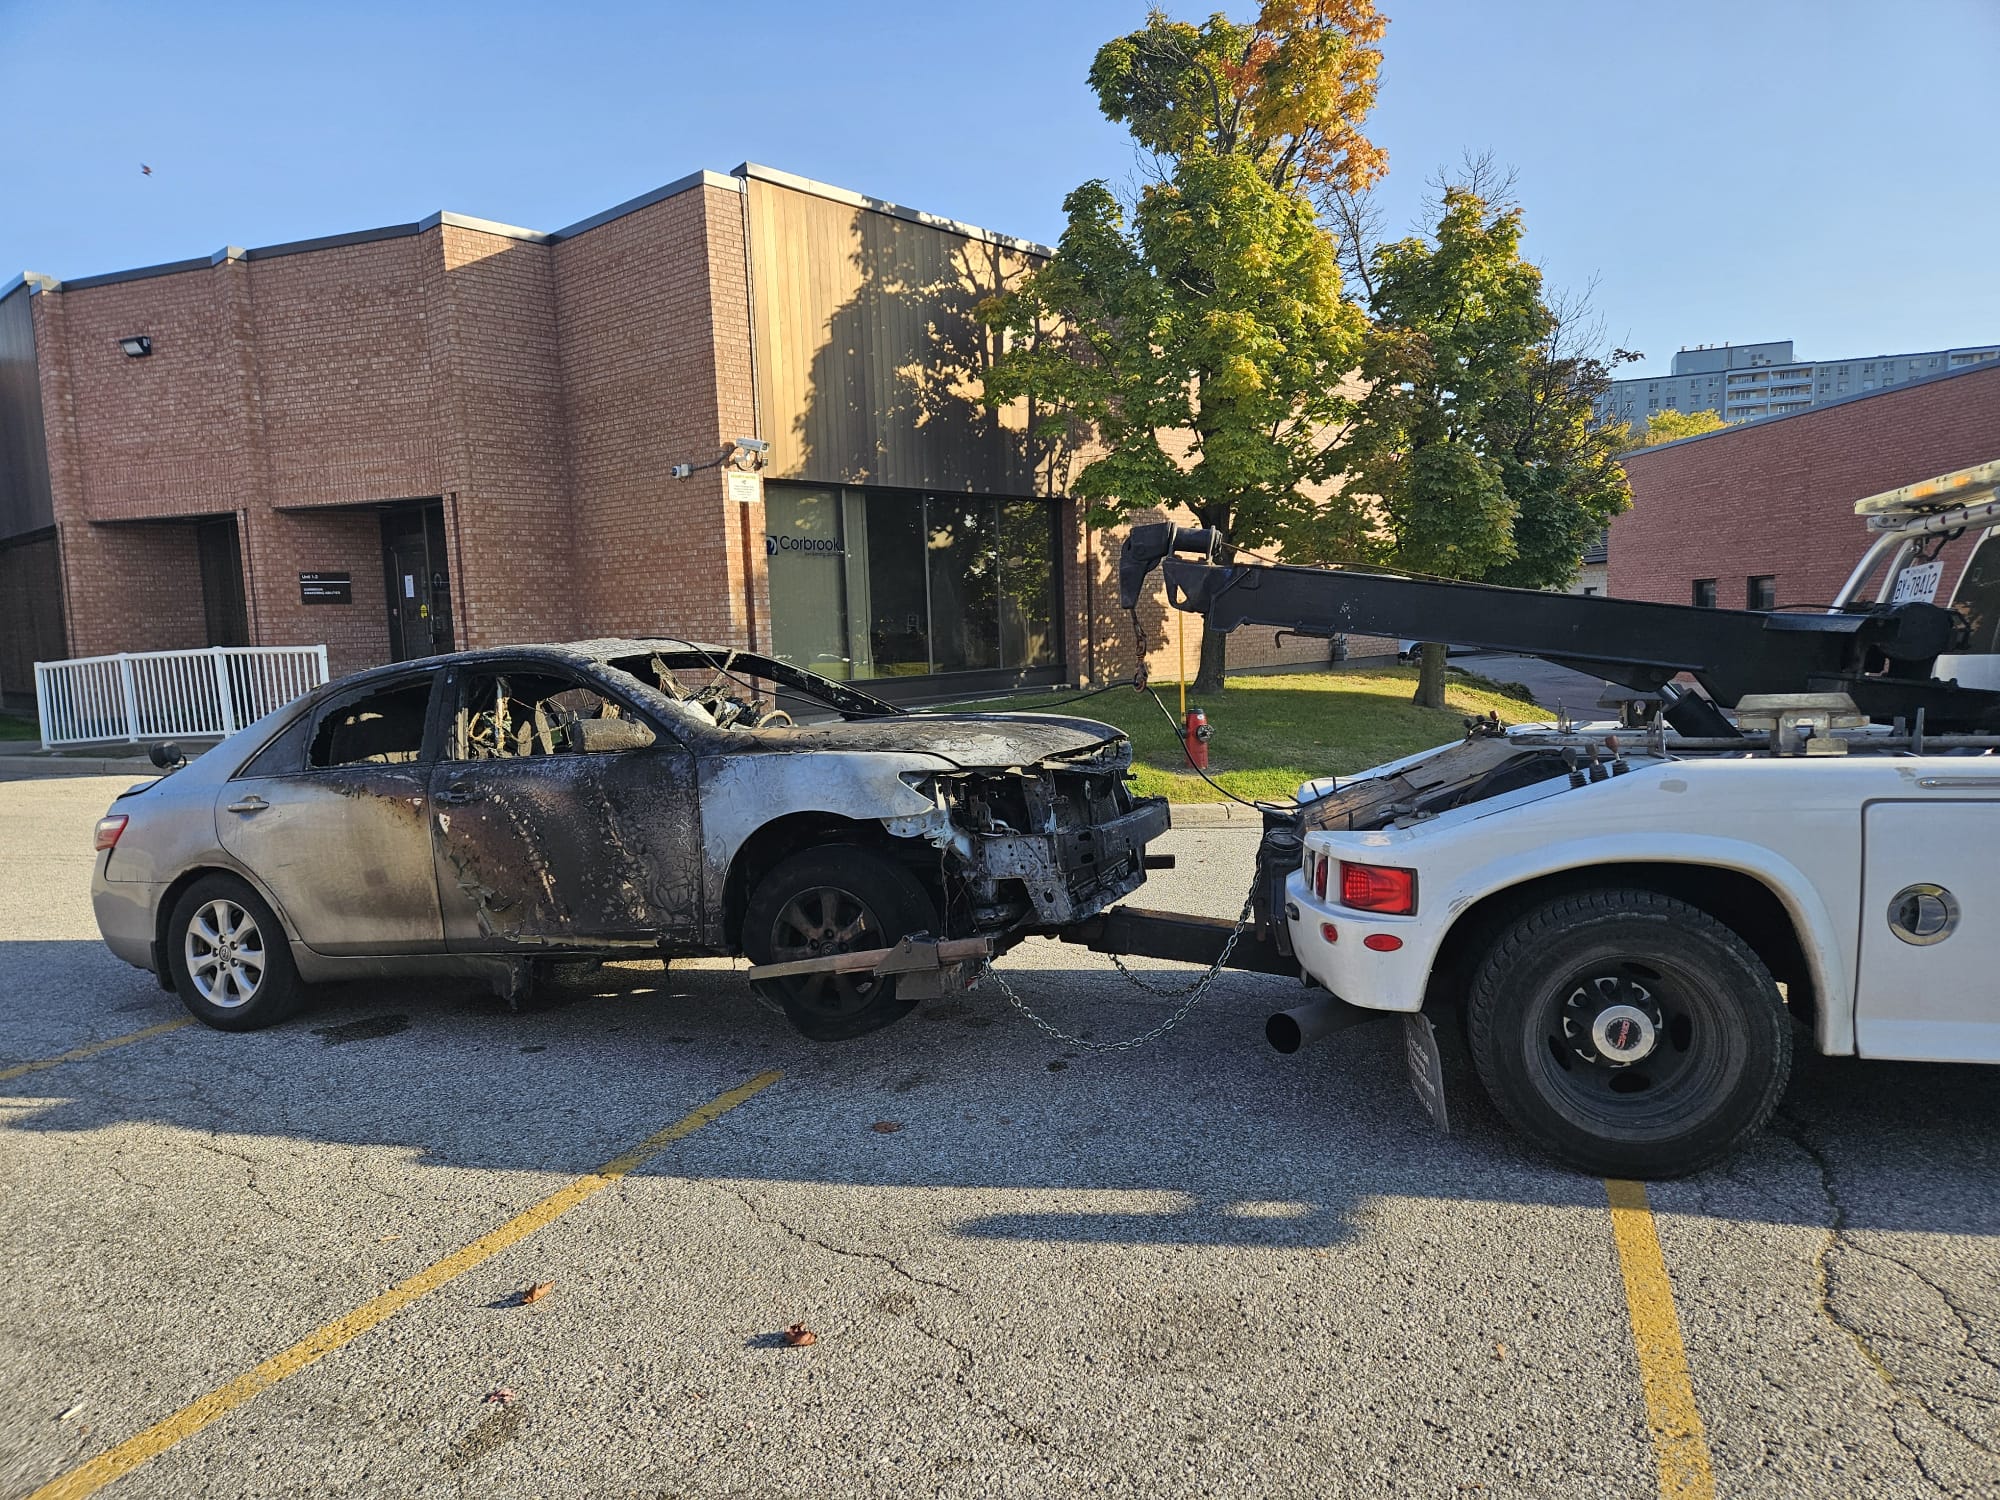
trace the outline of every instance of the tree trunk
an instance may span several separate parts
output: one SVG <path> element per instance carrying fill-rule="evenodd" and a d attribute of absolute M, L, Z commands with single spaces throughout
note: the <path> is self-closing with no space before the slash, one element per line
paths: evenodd
<path fill-rule="evenodd" d="M 1446 707 L 1444 695 L 1446 675 L 1447 647 L 1443 643 L 1425 642 L 1419 648 L 1420 665 L 1418 683 L 1412 702 L 1418 706 L 1441 709 Z"/>
<path fill-rule="evenodd" d="M 1227 633 L 1208 627 L 1204 620 L 1202 631 L 1198 670 L 1191 686 L 1192 691 L 1211 695 L 1221 690 L 1224 683 Z"/>

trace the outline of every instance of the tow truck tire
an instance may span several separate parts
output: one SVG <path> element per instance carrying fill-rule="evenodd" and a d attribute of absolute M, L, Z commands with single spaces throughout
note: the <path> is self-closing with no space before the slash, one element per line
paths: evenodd
<path fill-rule="evenodd" d="M 925 889 L 907 870 L 861 847 L 837 845 L 807 850 L 779 862 L 758 882 L 747 903 L 742 932 L 742 948 L 754 964 L 770 963 L 892 946 L 904 936 L 922 932 L 937 933 L 937 909 Z M 781 1006 L 796 1030 L 816 1041 L 846 1040 L 886 1027 L 913 1010 L 918 999 L 898 994 L 898 979 L 820 974 L 756 982 L 759 994 Z"/>
<path fill-rule="evenodd" d="M 1724 923 L 1691 905 L 1643 888 L 1611 888 L 1562 896 L 1528 911 L 1500 931 L 1475 975 L 1468 1003 L 1468 1038 L 1477 1073 L 1500 1114 L 1553 1157 L 1595 1175 L 1651 1179 L 1685 1176 L 1730 1154 L 1767 1122 L 1784 1091 L 1791 1067 L 1792 1027 L 1772 976 L 1750 946 Z"/>

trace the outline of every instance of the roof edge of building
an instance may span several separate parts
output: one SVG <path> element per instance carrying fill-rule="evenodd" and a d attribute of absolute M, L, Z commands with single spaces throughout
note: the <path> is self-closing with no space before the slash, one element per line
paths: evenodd
<path fill-rule="evenodd" d="M 1982 372 L 1991 373 L 2000 369 L 2000 361 L 1988 361 L 1917 377 L 1877 390 L 1857 392 L 1815 403 L 1801 410 L 1745 419 L 1714 430 L 1628 451 L 1620 457 L 1620 461 L 1682 445 L 1729 436 L 1783 421 L 1804 418 L 1836 408 Z"/>
<path fill-rule="evenodd" d="M 701 186 L 712 186 L 733 192 L 741 192 L 741 185 L 733 176 L 701 169 L 553 232 L 547 238 L 553 242 L 561 242 Z"/>
<path fill-rule="evenodd" d="M 9 295 L 24 283 L 35 290 L 81 290 L 204 269 L 230 261 L 254 261 L 413 236 L 446 226 L 538 244 L 557 244 L 696 188 L 709 187 L 740 193 L 754 179 L 1041 257 L 1054 255 L 1052 247 L 873 197 L 755 163 L 745 162 L 728 174 L 701 169 L 549 233 L 440 209 L 420 221 L 248 248 L 228 244 L 211 255 L 64 280 L 26 271 L 9 283 L 0 296 Z"/>
<path fill-rule="evenodd" d="M 897 204 L 756 163 L 744 162 L 734 169 L 732 176 L 746 180 L 758 180 L 852 206 L 869 210 L 1041 257 L 1050 257 L 1056 253 L 1053 247 Z"/>
<path fill-rule="evenodd" d="M 57 286 L 55 279 L 31 270 L 24 270 L 0 287 L 0 302 L 25 288 L 31 294 Z"/>

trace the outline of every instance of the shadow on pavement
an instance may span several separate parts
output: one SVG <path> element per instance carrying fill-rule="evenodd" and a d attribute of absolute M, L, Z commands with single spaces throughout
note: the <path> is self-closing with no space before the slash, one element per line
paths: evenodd
<path fill-rule="evenodd" d="M 648 1174 L 889 1189 L 942 1186 L 993 1191 L 992 1210 L 952 1226 L 965 1236 L 1002 1240 L 1286 1247 L 1333 1245 L 1365 1231 L 1370 1202 L 1384 1196 L 1480 1203 L 1602 1206 L 1602 1184 L 1541 1160 L 1503 1128 L 1468 1086 L 1454 1089 L 1457 1134 L 1441 1139 L 1424 1119 L 1405 1082 L 1400 1029 L 1364 1025 L 1290 1059 L 1263 1044 L 1263 1018 L 1298 993 L 1288 982 L 1232 975 L 1181 1030 L 1139 1052 L 1100 1054 L 1050 1041 L 989 991 L 929 1003 L 890 1030 L 836 1046 L 805 1042 L 726 968 L 618 968 L 544 1009 L 516 1013 L 474 988 L 395 981 L 325 989 L 302 1015 L 270 1031 L 230 1035 L 192 1026 L 7 1084 L 0 1130 L 77 1136 L 138 1121 L 196 1133 L 393 1150 L 428 1165 L 566 1175 L 587 1171 L 738 1082 L 775 1067 L 786 1080 L 651 1163 Z M 1829 1208 L 1803 1150 L 1840 1171 L 1846 1227 L 2000 1236 L 2000 1202 L 1987 1190 L 2000 1158 L 1995 1069 L 1801 1057 L 1778 1124 L 1736 1161 L 1705 1176 L 1731 1219 L 1825 1227 Z M 0 944 L 0 987 L 25 1004 L 32 974 L 65 974 L 68 996 L 90 995 L 95 1017 L 64 1047 L 173 1015 L 173 1000 L 90 942 Z M 1059 1019 L 1112 1038 L 1143 1030 L 1170 1001 L 1135 1000 L 1108 969 L 1010 969 L 1016 987 Z"/>

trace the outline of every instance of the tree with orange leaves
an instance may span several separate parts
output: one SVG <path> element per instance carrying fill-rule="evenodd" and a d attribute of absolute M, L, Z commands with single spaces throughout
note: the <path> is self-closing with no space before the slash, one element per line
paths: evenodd
<path fill-rule="evenodd" d="M 1088 79 L 1107 117 L 1127 125 L 1139 144 L 1159 157 L 1178 160 L 1196 151 L 1246 157 L 1276 190 L 1367 189 L 1386 172 L 1386 154 L 1363 135 L 1360 126 L 1373 108 L 1382 53 L 1377 45 L 1388 25 L 1370 0 L 1266 0 L 1255 23 L 1237 24 L 1219 11 L 1199 26 L 1173 21 L 1156 9 L 1144 28 L 1106 44 L 1097 55 Z"/>
<path fill-rule="evenodd" d="M 1343 380 L 1358 364 L 1367 320 L 1343 291 L 1336 247 L 1317 219 L 1313 195 L 1365 189 L 1385 171 L 1385 156 L 1360 129 L 1374 100 L 1385 22 L 1369 0 L 1266 0 L 1254 22 L 1240 25 L 1219 13 L 1197 26 L 1151 13 L 1145 27 L 1101 47 L 1088 77 L 1106 116 L 1125 125 L 1158 168 L 1132 204 L 1122 204 L 1102 180 L 1084 184 L 1066 198 L 1067 227 L 1053 259 L 982 313 L 1004 335 L 1003 352 L 985 378 L 985 398 L 997 405 L 1028 397 L 1044 439 L 1088 430 L 1103 451 L 1078 471 L 1073 487 L 1095 525 L 1115 524 L 1141 508 L 1185 506 L 1233 545 L 1273 544 L 1309 521 L 1320 502 L 1312 492 L 1337 472 L 1333 442 L 1354 407 Z M 1211 692 L 1222 684 L 1225 636 L 1204 631 L 1196 687 Z"/>

